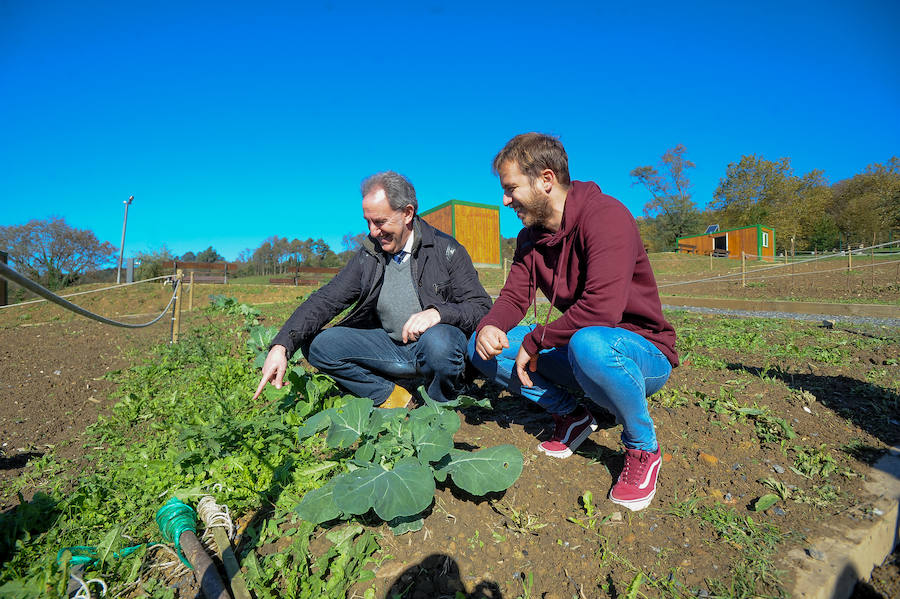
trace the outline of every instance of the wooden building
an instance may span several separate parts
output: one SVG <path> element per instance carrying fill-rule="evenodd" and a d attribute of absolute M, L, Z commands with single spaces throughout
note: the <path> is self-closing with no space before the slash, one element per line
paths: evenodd
<path fill-rule="evenodd" d="M 740 228 L 728 230 L 719 230 L 717 225 L 711 225 L 704 234 L 680 237 L 676 241 L 676 252 L 690 253 L 704 255 L 709 255 L 740 259 L 742 252 L 751 256 L 756 256 L 758 260 L 774 261 L 775 255 L 775 230 L 758 224 Z"/>
<path fill-rule="evenodd" d="M 502 262 L 499 216 L 499 206 L 451 200 L 419 214 L 421 217 L 432 226 L 452 236 L 465 247 L 476 266 L 501 266 Z"/>

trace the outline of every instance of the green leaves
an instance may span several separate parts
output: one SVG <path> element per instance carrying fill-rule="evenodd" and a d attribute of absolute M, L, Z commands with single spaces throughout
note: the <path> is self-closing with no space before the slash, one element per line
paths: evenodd
<path fill-rule="evenodd" d="M 454 483 L 465 491 L 478 496 L 507 489 L 516 481 L 522 472 L 523 462 L 522 454 L 514 445 L 503 445 L 471 452 L 454 449 L 450 451 L 450 461 L 444 468 L 450 475 Z"/>
<path fill-rule="evenodd" d="M 273 327 L 255 327 L 251 330 L 250 339 L 247 343 L 248 350 L 254 356 L 253 365 L 254 368 L 262 368 L 268 353 L 268 345 L 277 333 L 277 329 Z"/>
<path fill-rule="evenodd" d="M 294 510 L 305 520 L 312 523 L 317 524 L 338 518 L 342 515 L 340 508 L 338 508 L 334 500 L 334 488 L 337 479 L 332 479 L 321 488 L 307 492 L 300 504 Z"/>
<path fill-rule="evenodd" d="M 369 428 L 370 415 L 373 409 L 373 401 L 368 398 L 354 398 L 342 407 L 331 412 L 331 423 L 326 442 L 329 448 L 339 448 L 348 447 L 362 436 Z"/>
<path fill-rule="evenodd" d="M 767 494 L 757 499 L 753 506 L 754 511 L 759 512 L 766 510 L 775 505 L 780 499 L 778 495 L 774 494 Z"/>
<path fill-rule="evenodd" d="M 372 508 L 382 520 L 391 520 L 397 517 L 414 515 L 424 510 L 430 505 L 435 489 L 434 477 L 430 469 L 423 466 L 414 457 L 407 457 L 398 461 L 392 470 L 387 470 L 377 464 L 348 473 L 337 478 L 335 485 L 335 504 L 346 514 L 363 514 Z"/>
<path fill-rule="evenodd" d="M 435 490 L 435 479 L 443 483 L 448 476 L 463 490 L 478 496 L 509 488 L 521 474 L 523 462 L 522 454 L 511 444 L 472 452 L 453 448 L 453 436 L 460 426 L 460 416 L 452 409 L 426 399 L 426 405 L 413 410 L 397 409 L 386 410 L 374 408 L 371 399 L 351 398 L 341 407 L 324 410 L 307 419 L 298 431 L 298 438 L 304 439 L 328 427 L 326 445 L 333 449 L 346 449 L 360 442 L 347 464 L 349 471 L 337 475 L 323 487 L 305 495 L 295 510 L 304 520 L 317 524 L 330 520 L 364 514 L 372 510 L 398 534 L 422 528 L 421 514 L 431 503 Z"/>

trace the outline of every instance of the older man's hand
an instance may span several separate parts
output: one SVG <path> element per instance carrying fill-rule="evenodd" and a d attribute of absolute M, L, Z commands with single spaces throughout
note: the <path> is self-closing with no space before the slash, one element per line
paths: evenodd
<path fill-rule="evenodd" d="M 406 343 L 417 340 L 427 329 L 439 323 L 441 319 L 440 314 L 436 308 L 430 308 L 421 312 L 413 314 L 404 325 L 402 332 L 402 341 Z"/>
<path fill-rule="evenodd" d="M 252 399 L 255 400 L 261 393 L 268 382 L 272 382 L 277 389 L 281 389 L 283 385 L 283 380 L 287 367 L 286 347 L 280 345 L 274 345 L 269 352 L 262 368 L 262 377 L 258 387 Z"/>

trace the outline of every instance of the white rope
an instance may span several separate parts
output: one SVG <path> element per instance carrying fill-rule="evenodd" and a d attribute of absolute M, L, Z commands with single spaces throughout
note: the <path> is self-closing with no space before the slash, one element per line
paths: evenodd
<path fill-rule="evenodd" d="M 64 295 L 60 295 L 57 297 L 66 298 L 81 295 L 95 293 L 108 290 L 122 288 L 138 284 L 172 277 L 172 275 L 164 275 L 157 277 L 137 281 L 130 283 L 121 284 L 108 287 L 83 291 Z M 0 309 L 17 306 L 21 306 L 48 301 L 47 299 L 39 298 L 40 299 L 30 300 L 25 302 L 21 302 L 4 306 L 0 306 Z"/>
<path fill-rule="evenodd" d="M 98 578 L 91 579 L 85 582 L 83 579 L 74 574 L 70 574 L 70 577 L 79 583 L 80 587 L 72 599 L 92 599 L 90 588 L 90 584 L 99 584 L 101 587 L 100 597 L 106 596 L 107 590 L 107 585 L 102 579 Z"/>
<path fill-rule="evenodd" d="M 197 514 L 207 527 L 206 531 L 203 536 L 204 540 L 208 535 L 212 536 L 212 529 L 215 527 L 222 527 L 226 529 L 229 540 L 233 540 L 235 531 L 235 527 L 229 514 L 227 506 L 219 506 L 212 496 L 203 496 L 199 501 L 197 507 Z"/>

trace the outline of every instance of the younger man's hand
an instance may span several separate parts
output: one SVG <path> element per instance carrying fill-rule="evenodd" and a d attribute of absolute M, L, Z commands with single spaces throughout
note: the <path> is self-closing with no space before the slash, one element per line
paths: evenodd
<path fill-rule="evenodd" d="M 526 387 L 532 387 L 533 384 L 528 373 L 537 371 L 537 355 L 532 356 L 525 350 L 524 345 L 519 348 L 515 363 L 515 369 L 518 377 L 522 385 Z"/>
<path fill-rule="evenodd" d="M 483 360 L 488 361 L 501 353 L 505 348 L 509 348 L 509 344 L 507 336 L 502 330 L 495 326 L 491 325 L 486 325 L 478 334 L 476 341 L 476 351 Z"/>

